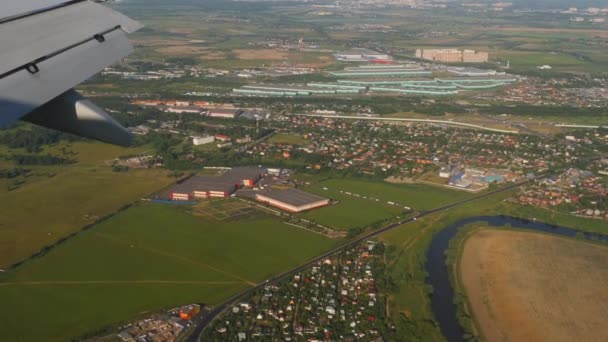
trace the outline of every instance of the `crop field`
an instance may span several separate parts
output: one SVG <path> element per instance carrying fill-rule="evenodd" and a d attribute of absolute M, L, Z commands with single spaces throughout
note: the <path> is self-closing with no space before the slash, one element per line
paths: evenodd
<path fill-rule="evenodd" d="M 76 164 L 56 166 L 31 166 L 33 176 L 27 177 L 24 185 L 15 190 L 8 191 L 6 186 L 0 188 L 0 203 L 2 203 L 2 215 L 0 215 L 0 269 L 25 258 L 46 246 L 117 210 L 121 207 L 138 199 L 174 181 L 168 177 L 166 171 L 158 170 L 133 170 L 117 173 L 112 171 L 109 162 L 118 156 L 145 151 L 142 149 L 126 149 L 99 143 L 76 143 L 69 146 L 70 158 L 78 159 Z M 57 154 L 60 146 L 53 146 L 46 151 Z"/>
<path fill-rule="evenodd" d="M 133 0 L 114 5 L 120 10 L 144 23 L 147 27 L 132 36 L 138 46 L 135 57 L 161 60 L 178 56 L 191 56 L 207 67 L 230 69 L 257 67 L 279 61 L 320 67 L 335 64 L 329 54 L 308 54 L 303 51 L 259 47 L 255 44 L 271 39 L 313 42 L 321 49 L 339 50 L 359 45 L 365 41 L 373 41 L 382 46 L 397 51 L 400 56 L 413 56 L 415 48 L 430 47 L 456 47 L 489 51 L 493 62 L 510 62 L 513 69 L 524 72 L 536 69 L 537 65 L 550 64 L 556 72 L 597 72 L 608 63 L 605 51 L 606 25 L 572 24 L 565 18 L 556 19 L 548 14 L 497 15 L 481 20 L 474 15 L 459 12 L 436 10 L 430 11 L 393 8 L 389 11 L 377 9 L 364 13 L 344 15 L 338 13 L 326 16 L 317 15 L 314 8 L 299 4 L 271 5 L 267 3 L 246 4 L 230 2 L 217 3 L 195 2 L 188 0 L 175 1 L 168 3 Z M 370 32 L 354 29 L 335 30 L 336 25 L 384 24 L 391 29 L 387 32 Z M 424 32 L 437 33 L 428 35 Z"/>
<path fill-rule="evenodd" d="M 608 314 L 608 308 L 605 304 L 608 300 L 605 285 L 608 281 L 608 271 L 605 266 L 608 261 L 608 248 L 586 242 L 536 233 L 493 230 L 479 230 L 467 239 L 459 265 L 460 279 L 464 285 L 470 305 L 483 337 L 488 341 L 600 341 L 608 339 L 608 331 L 605 327 L 604 317 Z"/>
<path fill-rule="evenodd" d="M 305 189 L 340 202 L 335 205 L 314 210 L 303 214 L 304 217 L 337 229 L 348 229 L 354 227 L 365 227 L 382 220 L 393 218 L 400 215 L 404 215 L 408 211 L 406 207 L 416 210 L 428 210 L 463 199 L 469 198 L 471 194 L 417 184 L 397 185 L 378 182 L 354 180 L 350 179 L 332 179 L 314 183 Z"/>
<path fill-rule="evenodd" d="M 62 341 L 151 312 L 185 303 L 198 302 L 213 305 L 273 274 L 279 273 L 329 249 L 335 242 L 327 238 L 286 225 L 272 218 L 257 218 L 227 222 L 223 222 L 192 215 L 189 207 L 145 203 L 141 203 L 85 231 L 57 246 L 42 257 L 30 260 L 14 270 L 0 275 L 0 300 L 3 304 L 0 313 L 0 330 L 6 341 Z M 30 327 L 35 318 L 35 330 Z"/>

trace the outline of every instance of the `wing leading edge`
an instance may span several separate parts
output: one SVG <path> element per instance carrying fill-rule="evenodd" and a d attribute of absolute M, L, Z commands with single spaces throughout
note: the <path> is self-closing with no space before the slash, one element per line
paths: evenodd
<path fill-rule="evenodd" d="M 138 30 L 141 25 L 125 16 L 106 7 L 87 0 L 73 1 L 31 0 L 32 4 L 44 3 L 45 7 L 34 9 L 25 2 L 16 8 L 0 9 L 0 59 L 0 128 L 20 119 L 44 126 L 116 144 L 127 145 L 131 139 L 130 133 L 98 107 L 83 98 L 71 88 L 91 77 L 108 66 L 117 62 L 131 53 L 134 49 L 125 34 Z"/>

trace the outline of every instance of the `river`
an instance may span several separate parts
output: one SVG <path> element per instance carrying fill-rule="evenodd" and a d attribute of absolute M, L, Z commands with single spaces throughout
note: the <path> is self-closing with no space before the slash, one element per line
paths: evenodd
<path fill-rule="evenodd" d="M 503 227 L 508 226 L 512 229 L 529 230 L 569 237 L 575 237 L 579 231 L 575 229 L 533 221 L 526 220 L 505 216 L 474 216 L 456 222 L 439 231 L 433 238 L 427 251 L 425 268 L 428 274 L 427 283 L 433 286 L 433 292 L 431 296 L 431 306 L 434 315 L 439 324 L 442 334 L 451 342 L 457 342 L 464 341 L 463 337 L 464 331 L 458 323 L 456 313 L 457 309 L 454 303 L 454 292 L 450 282 L 450 277 L 446 263 L 446 253 L 451 239 L 463 228 L 473 223 L 483 222 L 493 227 Z M 588 240 L 594 239 L 608 242 L 608 235 L 583 232 L 583 237 Z"/>

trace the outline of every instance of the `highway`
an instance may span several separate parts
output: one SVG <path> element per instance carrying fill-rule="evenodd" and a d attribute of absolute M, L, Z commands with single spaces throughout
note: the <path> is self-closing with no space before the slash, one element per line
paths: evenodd
<path fill-rule="evenodd" d="M 464 200 L 430 210 L 421 212 L 415 216 L 391 224 L 378 230 L 372 231 L 320 255 L 302 265 L 270 278 L 265 281 L 230 298 L 221 304 L 208 311 L 208 313 L 200 316 L 197 320 L 192 323 L 196 325 L 191 335 L 185 340 L 189 342 L 198 342 L 203 329 L 210 323 L 220 314 L 237 302 L 245 298 L 254 292 L 264 287 L 301 272 L 312 266 L 318 262 L 332 255 L 340 252 L 362 242 L 404 225 L 433 214 L 446 211 L 459 206 L 517 188 L 536 180 L 548 177 L 549 176 L 539 176 L 534 178 L 502 188 L 495 190 Z"/>

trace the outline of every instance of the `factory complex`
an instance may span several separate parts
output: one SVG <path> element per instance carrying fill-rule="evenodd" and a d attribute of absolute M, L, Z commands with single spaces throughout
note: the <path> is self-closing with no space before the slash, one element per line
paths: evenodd
<path fill-rule="evenodd" d="M 247 85 L 232 91 L 234 95 L 279 97 L 286 96 L 317 96 L 373 94 L 387 93 L 394 94 L 439 96 L 456 95 L 463 91 L 486 90 L 501 87 L 518 81 L 517 77 L 494 71 L 474 68 L 458 68 L 452 67 L 441 69 L 440 77 L 433 77 L 433 70 L 424 68 L 419 65 L 364 65 L 356 67 L 348 67 L 341 71 L 328 72 L 328 75 L 337 78 L 336 82 L 310 82 L 305 85 L 263 84 Z"/>
<path fill-rule="evenodd" d="M 354 62 L 371 62 L 380 63 L 389 62 L 393 60 L 389 55 L 364 48 L 355 48 L 340 52 L 333 54 L 337 61 Z"/>
<path fill-rule="evenodd" d="M 295 213 L 309 210 L 329 205 L 330 204 L 330 200 L 323 197 L 296 189 L 285 189 L 283 190 L 271 190 L 261 193 L 256 194 L 256 200 L 289 212 Z"/>
<path fill-rule="evenodd" d="M 483 63 L 488 62 L 489 54 L 486 52 L 470 50 L 450 49 L 417 49 L 415 56 L 418 58 L 434 61 L 449 63 Z"/>
<path fill-rule="evenodd" d="M 293 188 L 274 188 L 270 186 L 271 180 L 260 182 L 266 175 L 272 173 L 260 167 L 236 167 L 228 170 L 218 176 L 202 176 L 196 175 L 188 178 L 173 186 L 165 196 L 160 196 L 167 200 L 182 202 L 218 198 L 227 198 L 233 196 L 252 199 L 287 212 L 297 213 L 329 205 L 331 201 L 326 198 Z"/>
<path fill-rule="evenodd" d="M 195 199 L 218 198 L 225 198 L 231 196 L 238 189 L 244 186 L 251 187 L 261 179 L 263 172 L 262 168 L 254 167 L 239 167 L 230 169 L 219 176 L 193 176 L 174 186 L 169 193 L 168 199 L 175 201 L 187 201 Z"/>
<path fill-rule="evenodd" d="M 517 175 L 507 170 L 494 169 L 476 168 L 466 167 L 459 165 L 448 165 L 441 167 L 439 173 L 439 177 L 447 180 L 447 185 L 454 188 L 476 192 L 488 188 L 490 184 L 496 183 L 497 184 L 506 182 L 510 182 L 516 179 Z"/>
<path fill-rule="evenodd" d="M 370 66 L 348 67 L 342 71 L 328 72 L 329 75 L 340 78 L 361 77 L 401 77 L 424 76 L 431 76 L 433 72 L 416 65 L 381 65 L 383 66 L 374 65 Z"/>

